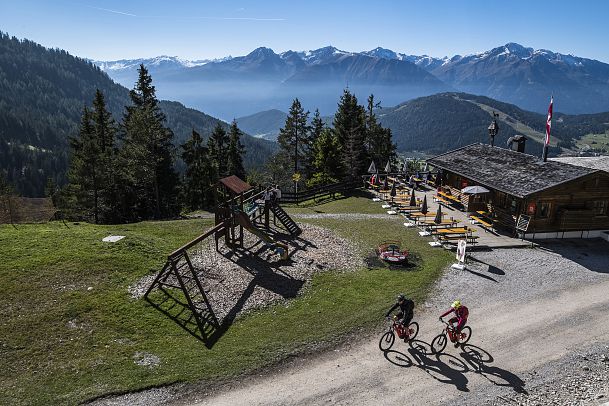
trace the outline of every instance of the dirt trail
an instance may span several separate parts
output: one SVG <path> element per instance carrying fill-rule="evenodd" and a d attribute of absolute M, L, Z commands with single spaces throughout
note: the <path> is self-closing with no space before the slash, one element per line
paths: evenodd
<path fill-rule="evenodd" d="M 551 286 L 544 286 L 539 280 L 544 264 L 539 263 L 529 281 L 526 271 L 512 276 L 508 268 L 506 277 L 495 277 L 490 281 L 473 274 L 451 275 L 470 284 L 469 289 L 475 289 L 471 283 L 484 283 L 485 292 L 470 292 L 470 303 L 476 303 L 469 321 L 474 331 L 469 345 L 464 349 L 455 349 L 449 344 L 444 354 L 436 357 L 415 349 L 417 344 L 425 346 L 442 329 L 437 317 L 440 310 L 432 303 L 447 303 L 455 297 L 450 289 L 441 289 L 415 317 L 422 328 L 414 348 L 397 340 L 391 351 L 384 354 L 378 349 L 378 336 L 371 337 L 345 351 L 335 351 L 268 376 L 256 378 L 223 389 L 220 394 L 206 398 L 183 400 L 179 404 L 208 405 L 246 405 L 407 404 L 482 404 L 498 394 L 506 396 L 526 390 L 529 373 L 542 365 L 596 343 L 609 342 L 609 274 L 590 271 L 581 265 L 556 254 L 538 253 L 541 261 L 567 261 L 572 270 L 568 278 L 558 279 L 558 275 L 549 275 Z M 506 294 L 505 289 L 513 290 L 514 300 L 497 300 Z M 608 256 L 603 256 L 598 263 L 609 266 Z M 559 263 L 547 264 L 548 269 L 555 270 Z M 522 254 L 530 257 L 532 251 L 522 250 Z M 518 297 L 518 290 L 527 292 Z M 510 255 L 522 255 L 513 250 Z"/>

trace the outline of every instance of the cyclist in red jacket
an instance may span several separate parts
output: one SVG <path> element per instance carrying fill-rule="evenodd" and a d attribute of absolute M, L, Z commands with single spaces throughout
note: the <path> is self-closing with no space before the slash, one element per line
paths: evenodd
<path fill-rule="evenodd" d="M 440 316 L 439 318 L 442 322 L 444 317 L 453 312 L 455 313 L 455 317 L 449 319 L 448 323 L 452 325 L 454 330 L 456 334 L 459 334 L 464 326 L 466 324 L 469 312 L 467 307 L 461 304 L 460 300 L 456 300 L 451 304 L 451 308 Z M 455 342 L 455 347 L 458 347 L 459 342 Z M 456 326 L 453 325 L 456 323 Z"/>

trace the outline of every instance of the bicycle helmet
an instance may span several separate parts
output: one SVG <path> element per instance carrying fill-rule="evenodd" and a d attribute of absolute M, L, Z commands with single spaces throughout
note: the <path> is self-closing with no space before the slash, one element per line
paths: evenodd
<path fill-rule="evenodd" d="M 397 300 L 398 302 L 401 301 L 405 300 L 405 294 L 402 293 L 397 296 Z"/>
<path fill-rule="evenodd" d="M 455 300 L 451 305 L 452 308 L 457 309 L 461 307 L 461 303 L 460 300 Z"/>

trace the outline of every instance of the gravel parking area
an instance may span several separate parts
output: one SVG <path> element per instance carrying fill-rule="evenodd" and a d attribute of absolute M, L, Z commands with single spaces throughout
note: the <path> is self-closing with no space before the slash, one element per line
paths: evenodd
<path fill-rule="evenodd" d="M 438 294 L 434 296 L 424 305 L 429 308 L 445 308 L 450 298 L 460 298 L 470 306 L 472 310 L 481 305 L 489 304 L 489 300 L 507 306 L 511 303 L 522 303 L 542 295 L 550 295 L 554 292 L 591 283 L 609 280 L 609 244 L 601 239 L 594 240 L 556 240 L 541 242 L 539 248 L 500 249 L 484 252 L 472 252 L 465 271 L 449 270 L 437 284 Z"/>

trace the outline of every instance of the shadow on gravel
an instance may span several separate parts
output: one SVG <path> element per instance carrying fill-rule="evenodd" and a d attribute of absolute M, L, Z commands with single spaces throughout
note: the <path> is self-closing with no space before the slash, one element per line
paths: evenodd
<path fill-rule="evenodd" d="M 470 390 L 467 388 L 468 380 L 464 374 L 468 369 L 467 365 L 458 358 L 448 354 L 440 354 L 432 355 L 430 345 L 420 340 L 413 340 L 408 351 L 414 360 L 416 366 L 422 369 L 432 377 L 440 382 L 454 385 L 459 391 L 467 392 Z"/>
<path fill-rule="evenodd" d="M 514 392 L 526 394 L 525 382 L 512 372 L 489 364 L 494 362 L 493 356 L 485 350 L 475 345 L 467 344 L 461 347 L 459 357 L 446 353 L 434 354 L 429 343 L 419 340 L 412 340 L 408 351 L 412 359 L 407 355 L 395 350 L 384 351 L 384 357 L 393 364 L 402 367 L 409 367 L 414 366 L 423 370 L 438 382 L 454 385 L 457 390 L 464 392 L 470 392 L 467 386 L 469 381 L 465 374 L 471 372 L 479 374 L 495 385 L 513 388 Z"/>
<path fill-rule="evenodd" d="M 609 273 L 609 244 L 601 238 L 596 238 L 592 239 L 565 239 L 543 240 L 536 240 L 539 249 L 555 253 L 580 265 L 591 271 L 601 273 Z"/>
<path fill-rule="evenodd" d="M 494 361 L 492 355 L 482 348 L 469 344 L 465 344 L 461 350 L 460 356 L 467 362 L 474 372 L 480 374 L 495 385 L 500 386 L 508 386 L 513 388 L 518 393 L 527 393 L 524 387 L 526 383 L 514 373 L 498 367 L 487 365 Z"/>
<path fill-rule="evenodd" d="M 397 366 L 401 367 L 405 367 L 405 368 L 413 366 L 412 360 L 405 354 L 401 352 L 394 350 L 388 350 L 384 352 L 384 357 L 391 363 Z"/>

